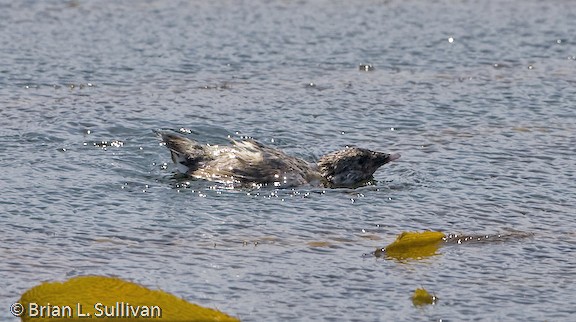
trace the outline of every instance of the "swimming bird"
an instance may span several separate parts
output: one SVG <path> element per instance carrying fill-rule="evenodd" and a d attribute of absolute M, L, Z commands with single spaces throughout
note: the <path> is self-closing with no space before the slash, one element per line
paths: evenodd
<path fill-rule="evenodd" d="M 310 163 L 302 159 L 290 156 L 278 149 L 266 146 L 255 140 L 249 139 L 240 141 L 232 140 L 232 144 L 228 146 L 220 146 L 207 144 L 203 145 L 173 131 L 158 130 L 154 132 L 171 152 L 171 157 L 179 172 L 195 178 L 243 186 L 257 186 L 270 185 L 283 188 L 298 186 L 308 184 L 319 187 L 336 188 L 342 187 L 355 188 L 365 184 L 373 179 L 374 172 L 383 165 L 399 158 L 400 154 L 393 154 L 378 152 L 356 147 L 348 147 L 322 156 L 317 163 Z"/>

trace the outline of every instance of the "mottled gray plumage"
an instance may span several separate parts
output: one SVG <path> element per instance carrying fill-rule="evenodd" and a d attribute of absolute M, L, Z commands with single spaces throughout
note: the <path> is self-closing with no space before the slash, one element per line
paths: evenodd
<path fill-rule="evenodd" d="M 179 134 L 168 131 L 155 131 L 171 152 L 171 156 L 179 171 L 196 178 L 241 185 L 245 186 L 269 184 L 278 187 L 289 187 L 307 184 L 332 188 L 337 187 L 356 187 L 371 179 L 374 172 L 381 166 L 400 157 L 399 154 L 389 154 L 353 147 L 330 153 L 320 158 L 317 164 L 311 164 L 301 159 L 290 156 L 277 149 L 265 146 L 254 140 L 232 141 L 232 145 L 221 147 L 217 145 L 201 145 L 194 141 Z"/>
<path fill-rule="evenodd" d="M 328 186 L 333 187 L 352 187 L 360 185 L 372 179 L 374 172 L 383 165 L 399 158 L 400 154 L 389 154 L 356 147 L 350 147 L 345 149 L 333 152 L 326 155 L 322 156 L 318 162 L 318 170 L 321 176 L 328 182 Z"/>

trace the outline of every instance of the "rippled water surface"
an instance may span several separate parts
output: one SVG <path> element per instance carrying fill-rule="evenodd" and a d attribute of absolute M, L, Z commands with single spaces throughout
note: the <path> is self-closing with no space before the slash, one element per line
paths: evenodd
<path fill-rule="evenodd" d="M 246 321 L 329 320 L 333 321 L 462 320 L 570 321 L 576 313 L 576 225 L 574 207 L 576 200 L 576 7 L 572 1 L 448 1 L 323 1 L 0 1 L 0 281 L 0 320 L 15 320 L 7 309 L 26 290 L 44 281 L 62 281 L 78 274 L 116 276 L 180 296 L 189 301 L 219 309 Z M 403 154 L 400 160 L 377 171 L 374 185 L 354 189 L 229 190 L 209 182 L 176 180 L 168 151 L 157 142 L 153 128 L 187 129 L 200 142 L 225 144 L 228 137 L 248 136 L 310 161 L 348 144 Z M 371 256 L 371 252 L 392 242 L 400 232 L 424 230 L 471 234 L 527 233 L 534 237 L 442 247 L 437 256 L 403 262 Z M 434 307 L 414 308 L 409 296 L 421 286 L 440 298 Z M 359 64 L 372 64 L 374 71 L 361 71 Z"/>

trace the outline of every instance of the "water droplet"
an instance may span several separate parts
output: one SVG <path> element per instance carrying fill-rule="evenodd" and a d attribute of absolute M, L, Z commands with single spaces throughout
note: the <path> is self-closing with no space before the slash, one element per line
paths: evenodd
<path fill-rule="evenodd" d="M 372 64 L 360 64 L 359 66 L 359 70 L 362 71 L 366 71 L 366 72 L 370 71 L 374 71 L 375 68 L 374 67 Z"/>

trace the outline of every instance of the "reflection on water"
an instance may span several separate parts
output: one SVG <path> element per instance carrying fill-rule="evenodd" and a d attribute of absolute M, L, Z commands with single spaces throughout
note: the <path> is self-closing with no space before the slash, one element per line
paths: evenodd
<path fill-rule="evenodd" d="M 574 35 L 576 7 L 567 2 L 507 1 L 462 2 L 448 1 L 311 1 L 295 3 L 278 1 L 148 2 L 115 1 L 83 2 L 0 2 L 0 52 L 3 58 L 0 73 L 0 183 L 0 275 L 5 287 L 0 292 L 0 307 L 8 308 L 25 290 L 44 281 L 57 281 L 80 275 L 117 276 L 250 321 L 273 320 L 566 320 L 573 314 L 576 237 L 572 206 L 576 203 L 574 84 Z M 372 185 L 356 189 L 230 189 L 207 182 L 176 177 L 169 156 L 151 131 L 158 128 L 187 129 L 198 141 L 224 145 L 230 137 L 251 137 L 308 161 L 348 145 L 401 153 L 403 158 L 377 171 Z M 403 263 L 363 255 L 392 242 L 400 232 L 425 230 L 466 233 L 475 236 L 520 231 L 534 237 L 463 247 L 442 247 L 441 255 Z M 432 307 L 415 309 L 410 298 L 417 288 L 426 288 L 442 299 Z M 0 319 L 9 321 L 11 314 L 5 308 Z"/>

